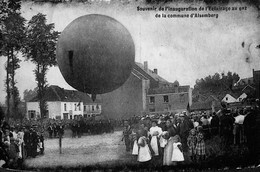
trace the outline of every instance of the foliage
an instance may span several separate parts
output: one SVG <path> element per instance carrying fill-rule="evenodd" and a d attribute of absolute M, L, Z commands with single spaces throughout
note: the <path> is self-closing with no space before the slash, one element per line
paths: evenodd
<path fill-rule="evenodd" d="M 28 89 L 24 90 L 23 95 L 24 95 L 23 98 L 25 102 L 27 102 L 31 100 L 33 98 L 37 96 L 38 88 L 37 87 L 32 90 L 31 88 L 30 90 Z"/>
<path fill-rule="evenodd" d="M 38 90 L 37 96 L 40 101 L 40 108 L 41 116 L 45 118 L 47 111 L 47 105 L 46 100 L 44 100 L 45 91 L 47 87 L 46 75 L 49 67 L 53 66 L 57 64 L 55 51 L 56 49 L 56 43 L 58 38 L 59 32 L 54 31 L 54 24 L 46 24 L 47 20 L 45 15 L 39 13 L 31 18 L 28 24 L 27 33 L 27 38 L 24 51 L 24 55 L 28 61 L 29 60 L 36 65 L 34 72 L 36 79 Z"/>
<path fill-rule="evenodd" d="M 7 106 L 7 120 L 10 116 L 14 116 L 18 114 L 18 108 L 20 101 L 19 91 L 17 87 L 16 88 L 15 71 L 21 66 L 19 65 L 20 59 L 16 56 L 22 48 L 23 43 L 25 38 L 25 20 L 20 14 L 20 0 L 14 1 L 1 1 L 0 4 L 1 13 L 0 14 L 0 29 L 1 27 L 0 36 L 0 49 L 1 47 L 0 55 L 7 57 L 7 60 L 5 68 L 6 70 L 6 75 L 5 86 L 7 94 L 6 100 Z M 12 104 L 10 102 L 12 99 Z M 12 105 L 12 109 L 11 106 Z"/>
<path fill-rule="evenodd" d="M 222 73 L 223 74 L 216 73 L 212 76 L 210 75 L 204 78 L 198 79 L 197 78 L 196 83 L 193 91 L 194 95 L 200 94 L 205 95 L 216 95 L 216 96 L 223 93 L 227 91 L 232 92 L 233 92 L 233 85 L 237 82 L 238 82 L 240 78 L 238 74 L 230 72 L 226 73 L 228 74 Z"/>

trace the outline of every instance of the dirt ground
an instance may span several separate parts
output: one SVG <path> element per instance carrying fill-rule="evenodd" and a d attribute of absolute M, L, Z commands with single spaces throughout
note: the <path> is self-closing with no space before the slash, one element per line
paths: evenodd
<path fill-rule="evenodd" d="M 122 131 L 116 131 L 113 133 L 98 135 L 93 135 L 83 136 L 80 138 L 71 138 L 69 133 L 65 133 L 65 138 L 62 139 L 62 154 L 59 153 L 59 139 L 45 139 L 45 155 L 40 155 L 35 158 L 30 158 L 25 160 L 26 169 L 48 169 L 48 168 L 56 170 L 59 169 L 62 171 L 73 168 L 82 170 L 83 169 L 90 166 L 96 168 L 111 167 L 115 167 L 113 166 L 126 168 L 130 166 L 134 167 L 134 171 L 140 167 L 142 167 L 137 161 L 137 157 L 132 155 L 126 152 L 124 142 L 121 141 L 122 137 Z M 193 171 L 194 167 L 198 170 L 201 167 L 195 166 L 190 166 L 188 156 L 184 154 L 185 158 L 185 162 L 180 164 L 181 169 L 187 169 L 183 171 Z M 143 167 L 150 167 L 154 168 L 155 161 L 151 161 L 150 164 L 147 164 Z M 248 169 L 254 172 L 260 170 L 258 167 L 254 169 Z M 224 170 L 226 169 L 221 167 L 214 170 Z M 205 171 L 211 171 L 206 167 Z M 161 167 L 156 165 L 156 167 L 161 168 Z M 89 170 L 90 169 L 86 169 L 82 171 Z M 121 171 L 125 169 L 118 169 Z M 169 170 L 168 168 L 163 170 Z M 235 167 L 231 171 L 236 169 Z"/>
<path fill-rule="evenodd" d="M 102 165 L 122 163 L 133 164 L 137 163 L 135 157 L 125 151 L 124 142 L 121 141 L 122 135 L 122 131 L 116 131 L 113 133 L 99 135 L 95 135 L 83 136 L 80 138 L 62 138 L 62 154 L 59 153 L 59 139 L 49 139 L 45 140 L 45 154 L 37 157 L 33 158 L 26 159 L 25 164 L 28 168 L 50 168 L 62 166 L 63 167 L 73 167 L 95 165 Z"/>

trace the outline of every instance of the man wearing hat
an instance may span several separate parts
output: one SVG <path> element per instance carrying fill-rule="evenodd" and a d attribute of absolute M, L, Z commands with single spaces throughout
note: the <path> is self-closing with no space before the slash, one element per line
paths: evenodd
<path fill-rule="evenodd" d="M 191 128 L 190 121 L 187 116 L 184 116 L 186 115 L 182 113 L 179 117 L 181 118 L 180 126 L 179 130 L 180 129 L 179 133 L 181 140 L 184 152 L 185 151 L 187 151 L 188 150 L 187 139 L 188 138 L 190 129 L 194 128 L 193 127 L 193 123 Z"/>
<path fill-rule="evenodd" d="M 37 155 L 37 148 L 39 140 L 38 135 L 35 129 L 37 126 L 33 126 L 32 129 L 31 139 L 33 140 L 31 140 L 32 144 L 31 142 L 32 146 L 32 156 L 34 159 Z"/>
<path fill-rule="evenodd" d="M 128 121 L 126 121 L 128 120 L 124 121 L 124 128 L 122 142 L 123 140 L 125 141 L 126 151 L 129 152 L 131 148 L 131 143 L 130 136 L 132 132 L 131 126 L 130 125 Z"/>

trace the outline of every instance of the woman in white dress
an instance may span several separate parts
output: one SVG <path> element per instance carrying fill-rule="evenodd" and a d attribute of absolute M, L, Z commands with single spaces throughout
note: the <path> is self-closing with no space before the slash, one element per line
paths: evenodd
<path fill-rule="evenodd" d="M 137 133 L 136 129 L 133 129 L 132 131 L 132 135 L 131 133 L 133 140 L 133 144 L 132 155 L 138 155 L 138 150 L 139 150 L 138 146 Z"/>
<path fill-rule="evenodd" d="M 173 143 L 176 143 L 178 140 L 178 135 L 176 135 L 177 133 L 176 129 L 174 128 L 170 119 L 169 118 L 166 122 L 167 128 L 167 134 L 164 136 L 163 136 L 166 140 L 167 138 L 167 143 L 164 149 L 163 164 L 164 165 L 166 166 L 175 165 L 175 164 L 172 160 L 173 147 Z"/>
<path fill-rule="evenodd" d="M 148 145 L 148 135 L 147 131 L 141 129 L 140 131 L 139 129 L 139 136 L 140 136 L 138 140 L 139 151 L 138 152 L 138 162 L 144 163 L 150 161 L 152 158 L 151 152 Z"/>
<path fill-rule="evenodd" d="M 158 142 L 160 137 L 162 133 L 162 129 L 159 127 L 157 125 L 156 121 L 153 121 L 152 123 L 152 127 L 150 128 L 149 133 L 151 137 L 151 143 L 150 141 L 151 148 L 152 148 L 154 152 L 154 156 L 159 156 L 159 146 Z"/>
<path fill-rule="evenodd" d="M 18 145 L 19 149 L 19 153 L 18 157 L 21 158 L 23 158 L 23 147 L 22 149 L 23 145 L 24 139 L 23 141 L 24 136 L 24 132 L 21 130 L 20 129 L 17 135 Z"/>
<path fill-rule="evenodd" d="M 177 142 L 173 143 L 173 150 L 172 157 L 172 161 L 177 162 L 185 161 L 184 160 L 184 156 L 181 150 L 182 150 L 181 144 L 181 140 L 179 136 L 177 134 L 176 137 L 176 141 Z"/>

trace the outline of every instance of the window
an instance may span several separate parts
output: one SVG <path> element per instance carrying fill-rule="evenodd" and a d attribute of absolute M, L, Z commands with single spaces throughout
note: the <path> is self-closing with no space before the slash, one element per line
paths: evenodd
<path fill-rule="evenodd" d="M 99 105 L 96 105 L 96 109 L 98 110 L 99 109 Z"/>
<path fill-rule="evenodd" d="M 180 102 L 184 102 L 185 101 L 185 97 L 184 94 L 180 94 Z"/>
<path fill-rule="evenodd" d="M 85 104 L 84 107 L 84 111 L 88 111 L 85 109 L 87 109 Z"/>
<path fill-rule="evenodd" d="M 92 107 L 92 111 L 94 111 L 95 110 L 93 105 Z"/>
<path fill-rule="evenodd" d="M 64 105 L 64 111 L 67 111 L 67 106 L 65 102 Z"/>
<path fill-rule="evenodd" d="M 226 101 L 228 101 L 228 97 L 226 97 Z"/>
<path fill-rule="evenodd" d="M 68 113 L 63 113 L 63 119 L 67 120 L 68 118 Z"/>
<path fill-rule="evenodd" d="M 35 118 L 35 114 L 36 114 L 35 110 L 29 110 L 28 113 L 30 119 L 31 119 Z"/>
<path fill-rule="evenodd" d="M 163 95 L 164 103 L 168 103 L 169 102 L 168 95 L 165 95 L 164 97 Z"/>
<path fill-rule="evenodd" d="M 155 103 L 155 98 L 156 97 L 152 96 L 150 98 L 150 103 L 153 104 Z"/>
<path fill-rule="evenodd" d="M 72 115 L 70 115 L 70 119 L 73 119 Z"/>
<path fill-rule="evenodd" d="M 75 107 L 75 111 L 77 111 L 77 104 L 74 104 Z"/>
<path fill-rule="evenodd" d="M 149 111 L 151 112 L 155 112 L 155 108 L 150 108 Z"/>
<path fill-rule="evenodd" d="M 81 106 L 79 102 L 78 106 L 80 107 L 78 108 L 80 112 L 81 110 Z"/>

